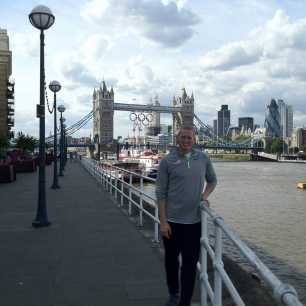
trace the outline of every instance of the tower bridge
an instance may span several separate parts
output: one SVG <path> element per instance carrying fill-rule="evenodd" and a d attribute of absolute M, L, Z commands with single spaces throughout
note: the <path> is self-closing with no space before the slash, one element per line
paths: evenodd
<path fill-rule="evenodd" d="M 152 113 L 168 113 L 172 114 L 173 122 L 173 135 L 175 135 L 175 131 L 183 125 L 186 126 L 193 126 L 194 112 L 194 99 L 193 94 L 189 97 L 187 94 L 185 89 L 183 87 L 181 97 L 173 97 L 172 106 L 162 106 L 158 103 L 144 104 L 134 104 L 114 103 L 114 92 L 112 87 L 109 91 L 104 81 L 103 82 L 99 89 L 94 89 L 93 96 L 93 133 L 94 139 L 98 140 L 99 144 L 104 145 L 112 142 L 114 137 L 114 120 L 113 122 L 114 111 L 127 111 L 134 112 L 136 111 Z"/>
<path fill-rule="evenodd" d="M 154 118 L 147 127 L 154 130 L 154 126 L 160 125 L 159 113 L 167 113 L 172 114 L 172 119 L 173 135 L 182 126 L 188 126 L 195 127 L 196 131 L 206 143 L 205 147 L 209 147 L 224 149 L 238 149 L 240 148 L 254 150 L 262 149 L 265 145 L 261 137 L 256 136 L 238 143 L 233 143 L 215 135 L 212 127 L 202 121 L 194 112 L 194 95 L 188 96 L 185 89 L 183 87 L 181 96 L 177 97 L 173 97 L 172 105 L 164 106 L 160 105 L 157 99 L 149 104 L 136 104 L 114 103 L 114 92 L 112 87 L 109 91 L 103 81 L 99 89 L 94 89 L 93 96 L 93 109 L 88 114 L 72 125 L 65 129 L 66 136 L 70 136 L 87 124 L 93 118 L 93 136 L 95 144 L 98 145 L 98 151 L 100 146 L 107 147 L 113 143 L 114 135 L 114 120 L 113 122 L 114 111 L 118 111 L 141 112 L 151 114 Z M 54 141 L 52 135 L 46 138 L 46 142 Z M 171 143 L 175 143 L 174 137 Z"/>
<path fill-rule="evenodd" d="M 113 106 L 113 110 L 124 111 L 133 111 L 148 112 L 167 113 L 177 113 L 181 112 L 181 107 L 162 106 L 156 105 L 149 105 L 151 104 L 146 105 L 134 104 L 114 103 Z"/>

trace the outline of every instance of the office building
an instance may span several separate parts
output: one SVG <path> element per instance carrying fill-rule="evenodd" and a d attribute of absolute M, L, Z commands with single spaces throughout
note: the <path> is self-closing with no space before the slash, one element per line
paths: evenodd
<path fill-rule="evenodd" d="M 6 30 L 0 28 L 0 137 L 8 138 L 9 139 L 14 137 L 12 130 L 14 123 L 14 82 L 10 78 L 12 71 L 12 54 L 9 48 L 9 38 Z"/>
<path fill-rule="evenodd" d="M 216 119 L 214 120 L 213 121 L 213 128 L 214 138 L 216 138 L 218 134 L 218 120 Z"/>
<path fill-rule="evenodd" d="M 239 118 L 238 119 L 238 126 L 240 130 L 241 131 L 248 132 L 250 130 L 252 133 L 254 130 L 254 119 L 251 117 L 241 117 Z"/>
<path fill-rule="evenodd" d="M 279 99 L 277 102 L 278 107 L 280 116 L 280 121 L 281 137 L 284 138 L 290 137 L 292 136 L 293 128 L 293 110 L 292 106 L 288 105 L 282 100 Z"/>
<path fill-rule="evenodd" d="M 280 115 L 279 108 L 277 103 L 275 99 L 272 99 L 269 105 L 267 106 L 266 115 L 264 126 L 266 129 L 266 136 L 273 137 L 281 137 L 281 132 Z"/>
<path fill-rule="evenodd" d="M 222 105 L 220 111 L 218 111 L 218 136 L 226 136 L 228 132 L 230 125 L 230 110 L 228 109 L 228 105 Z"/>

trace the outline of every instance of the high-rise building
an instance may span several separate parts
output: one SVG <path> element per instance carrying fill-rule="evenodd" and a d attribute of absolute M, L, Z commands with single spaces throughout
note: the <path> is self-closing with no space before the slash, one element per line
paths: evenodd
<path fill-rule="evenodd" d="M 264 125 L 266 129 L 266 135 L 272 137 L 281 137 L 281 132 L 280 115 L 279 108 L 277 103 L 275 99 L 272 99 L 270 103 L 267 107 L 266 114 L 265 122 Z"/>
<path fill-rule="evenodd" d="M 254 119 L 251 117 L 242 117 L 238 118 L 238 126 L 240 130 L 249 131 L 249 129 L 252 133 L 254 130 Z"/>
<path fill-rule="evenodd" d="M 293 132 L 293 109 L 292 105 L 288 105 L 287 108 L 287 116 L 288 114 L 287 123 L 287 137 L 291 137 Z"/>
<path fill-rule="evenodd" d="M 13 137 L 13 133 L 11 129 L 14 125 L 14 82 L 10 81 L 10 77 L 12 72 L 12 54 L 9 48 L 9 38 L 6 30 L 0 28 L 0 137 L 4 137 L 9 139 Z"/>
<path fill-rule="evenodd" d="M 213 121 L 213 130 L 214 136 L 215 138 L 218 134 L 218 120 L 216 119 L 214 120 Z"/>
<path fill-rule="evenodd" d="M 228 132 L 230 125 L 230 110 L 228 109 L 228 105 L 222 105 L 220 111 L 218 111 L 218 136 L 226 136 Z"/>
<path fill-rule="evenodd" d="M 293 110 L 292 106 L 286 104 L 283 100 L 279 99 L 277 102 L 278 107 L 280 115 L 280 122 L 281 136 L 282 138 L 291 137 L 293 129 Z"/>

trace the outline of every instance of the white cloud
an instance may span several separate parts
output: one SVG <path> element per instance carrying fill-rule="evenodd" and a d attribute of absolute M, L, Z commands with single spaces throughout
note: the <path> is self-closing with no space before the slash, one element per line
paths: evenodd
<path fill-rule="evenodd" d="M 172 1 L 164 2 L 160 0 L 150 1 L 140 0 L 136 1 L 132 0 L 107 0 L 101 1 L 94 0 L 87 2 L 81 11 L 81 15 L 90 22 L 99 22 L 103 27 L 111 25 L 114 26 L 119 25 L 126 30 L 130 29 L 138 31 L 145 37 L 166 47 L 177 47 L 183 44 L 194 35 L 194 31 L 193 27 L 200 22 L 199 17 L 189 10 L 184 7 L 184 1 Z"/>
<path fill-rule="evenodd" d="M 84 39 L 86 40 L 82 42 L 81 47 L 82 53 L 81 51 L 82 60 L 84 60 L 88 62 L 89 63 L 95 63 L 103 58 L 106 50 L 110 47 L 110 41 L 108 37 L 104 35 L 98 34 L 93 34 Z"/>
<path fill-rule="evenodd" d="M 109 8 L 110 6 L 110 2 L 107 0 L 91 0 L 93 1 L 88 1 L 81 11 L 81 15 L 90 21 L 92 19 L 101 19 L 106 12 Z"/>
<path fill-rule="evenodd" d="M 203 100 L 206 104 L 199 104 L 198 111 L 207 111 L 207 104 L 213 105 L 217 109 L 222 104 L 228 104 L 233 113 L 239 113 L 239 115 L 252 115 L 259 120 L 263 120 L 265 107 L 273 97 L 283 99 L 289 104 L 293 105 L 295 111 L 306 112 L 305 102 L 306 92 L 306 65 L 305 61 L 306 55 L 306 18 L 298 20 L 292 20 L 283 12 L 279 10 L 265 25 L 252 31 L 246 40 L 229 43 L 217 49 L 205 53 L 200 59 L 200 71 L 195 78 L 192 71 L 190 75 L 190 84 L 194 80 L 196 85 L 195 98 Z"/>
<path fill-rule="evenodd" d="M 206 53 L 201 59 L 201 64 L 203 69 L 207 70 L 212 69 L 229 70 L 238 66 L 248 65 L 254 63 L 260 59 L 261 51 L 261 47 L 255 44 L 251 41 L 244 41 L 240 42 L 234 42 L 224 46 L 216 50 L 211 51 Z"/>
<path fill-rule="evenodd" d="M 38 57 L 39 55 L 39 47 L 38 49 L 39 43 L 39 36 L 30 34 L 28 33 L 19 33 L 13 32 L 10 38 L 11 40 L 11 50 L 14 50 L 14 53 L 24 56 Z"/>

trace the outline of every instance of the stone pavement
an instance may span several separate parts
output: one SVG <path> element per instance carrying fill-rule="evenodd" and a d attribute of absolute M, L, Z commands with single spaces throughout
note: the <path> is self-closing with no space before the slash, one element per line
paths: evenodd
<path fill-rule="evenodd" d="M 61 190 L 50 190 L 52 178 L 52 166 L 47 167 L 47 202 L 49 219 L 53 224 L 49 227 L 34 230 L 31 225 L 36 213 L 37 201 L 37 173 L 19 174 L 15 183 L 0 185 L 0 306 L 85 306 L 157 306 L 164 305 L 167 295 L 162 258 L 152 247 L 149 240 L 145 238 L 111 200 L 109 196 L 79 164 L 68 161 L 64 178 L 60 178 Z"/>

